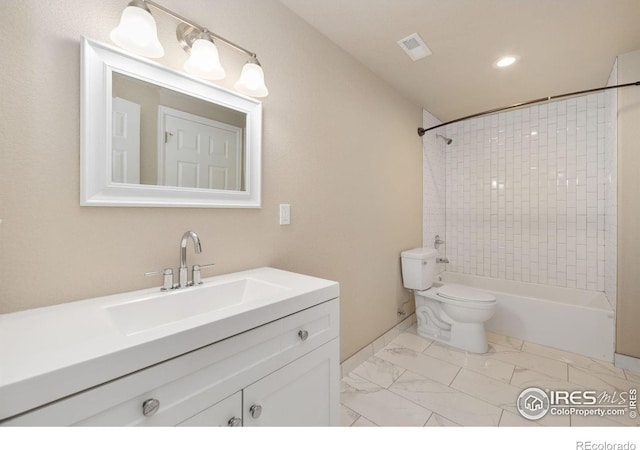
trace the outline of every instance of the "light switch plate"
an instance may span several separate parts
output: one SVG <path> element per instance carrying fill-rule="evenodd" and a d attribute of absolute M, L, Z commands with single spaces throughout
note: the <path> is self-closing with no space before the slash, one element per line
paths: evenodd
<path fill-rule="evenodd" d="M 280 225 L 288 225 L 291 223 L 290 206 L 289 204 L 280 204 L 280 222 L 279 220 Z"/>

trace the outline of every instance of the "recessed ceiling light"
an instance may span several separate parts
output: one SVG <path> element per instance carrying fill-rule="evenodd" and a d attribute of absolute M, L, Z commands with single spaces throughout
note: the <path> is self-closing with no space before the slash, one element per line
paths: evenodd
<path fill-rule="evenodd" d="M 494 63 L 494 67 L 502 68 L 510 66 L 516 62 L 520 58 L 517 56 L 513 55 L 509 55 L 501 58 Z"/>

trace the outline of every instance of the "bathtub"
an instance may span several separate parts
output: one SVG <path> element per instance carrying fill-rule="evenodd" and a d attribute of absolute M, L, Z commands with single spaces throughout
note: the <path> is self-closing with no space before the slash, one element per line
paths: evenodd
<path fill-rule="evenodd" d="M 448 272 L 438 275 L 437 281 L 444 283 L 455 283 L 469 286 L 492 293 L 497 299 L 498 303 L 495 314 L 485 325 L 488 331 L 571 352 L 592 358 L 612 362 L 614 357 L 615 327 L 614 313 L 604 293 L 592 291 L 505 280 Z"/>

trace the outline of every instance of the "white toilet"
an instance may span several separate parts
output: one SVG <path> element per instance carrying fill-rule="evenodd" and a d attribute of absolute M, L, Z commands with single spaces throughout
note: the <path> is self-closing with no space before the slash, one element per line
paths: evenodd
<path fill-rule="evenodd" d="M 417 331 L 422 336 L 474 353 L 485 353 L 488 349 L 484 323 L 493 316 L 497 303 L 494 295 L 465 286 L 454 284 L 445 284 L 436 288 L 432 286 L 436 271 L 437 250 L 426 248 L 416 248 L 401 253 L 403 282 L 405 287 L 414 291 L 418 326 Z"/>

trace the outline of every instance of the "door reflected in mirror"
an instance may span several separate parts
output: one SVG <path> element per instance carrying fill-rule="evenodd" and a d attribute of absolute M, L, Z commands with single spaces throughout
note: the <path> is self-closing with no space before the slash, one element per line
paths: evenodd
<path fill-rule="evenodd" d="M 119 183 L 237 191 L 245 191 L 245 135 L 247 118 L 245 113 L 113 71 L 112 76 L 112 182 Z"/>

